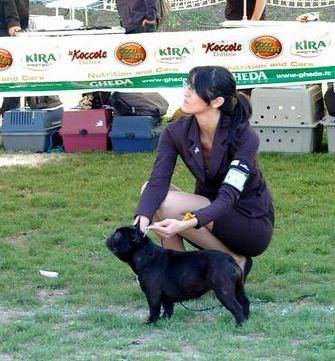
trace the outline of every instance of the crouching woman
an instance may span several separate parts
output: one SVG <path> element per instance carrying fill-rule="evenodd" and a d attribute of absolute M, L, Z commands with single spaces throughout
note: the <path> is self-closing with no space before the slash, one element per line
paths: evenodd
<path fill-rule="evenodd" d="M 251 107 L 247 98 L 237 92 L 234 77 L 227 69 L 217 66 L 194 67 L 189 74 L 188 85 L 184 93 L 183 112 L 190 114 L 167 126 L 161 135 L 157 155 L 151 175 L 142 192 L 136 214 L 135 222 L 139 222 L 142 230 L 148 226 L 160 236 L 164 247 L 176 250 L 185 250 L 183 240 L 185 239 L 200 249 L 213 249 L 223 251 L 231 255 L 243 271 L 245 280 L 252 266 L 252 257 L 262 254 L 270 244 L 273 233 L 274 221 L 274 213 L 271 196 L 256 159 L 259 141 L 248 120 L 251 115 Z M 171 180 L 178 155 L 193 175 L 196 181 L 194 194 L 183 192 L 171 184 Z"/>

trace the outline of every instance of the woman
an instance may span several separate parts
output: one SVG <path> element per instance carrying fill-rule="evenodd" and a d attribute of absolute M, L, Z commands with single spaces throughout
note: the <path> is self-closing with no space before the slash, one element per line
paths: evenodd
<path fill-rule="evenodd" d="M 247 6 L 246 10 L 247 12 L 246 16 L 248 20 L 256 21 L 261 20 L 265 20 L 265 14 L 266 0 L 247 0 L 246 4 Z M 225 18 L 228 20 L 243 20 L 243 15 L 244 0 L 227 0 L 225 10 Z"/>
<path fill-rule="evenodd" d="M 183 117 L 166 127 L 161 136 L 156 160 L 150 177 L 143 191 L 136 213 L 135 223 L 139 221 L 142 231 L 154 220 L 150 228 L 160 236 L 164 247 L 184 251 L 183 239 L 186 239 L 199 248 L 221 250 L 231 255 L 244 272 L 245 279 L 252 265 L 251 257 L 261 254 L 268 246 L 272 238 L 274 218 L 271 196 L 256 160 L 256 154 L 260 141 L 248 122 L 251 112 L 251 107 L 247 99 L 236 91 L 236 84 L 233 76 L 227 69 L 217 66 L 194 67 L 190 72 L 188 81 L 189 85 L 185 91 L 182 111 L 193 115 Z M 182 158 L 185 164 L 196 179 L 195 194 L 191 194 L 180 191 L 170 183 L 178 155 Z"/>
<path fill-rule="evenodd" d="M 125 29 L 127 34 L 136 33 L 151 32 L 155 32 L 157 29 L 158 22 L 160 18 L 159 7 L 159 0 L 116 0 L 117 9 L 121 20 L 121 24 Z"/>

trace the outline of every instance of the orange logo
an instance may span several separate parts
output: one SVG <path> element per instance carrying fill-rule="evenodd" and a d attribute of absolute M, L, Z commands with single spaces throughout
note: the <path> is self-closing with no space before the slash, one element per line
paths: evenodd
<path fill-rule="evenodd" d="M 6 50 L 4 49 L 0 49 L 0 71 L 8 68 L 12 65 L 13 61 L 12 55 Z"/>
<path fill-rule="evenodd" d="M 255 55 L 260 58 L 268 59 L 276 57 L 280 55 L 283 49 L 281 42 L 276 38 L 272 36 L 261 36 L 252 40 L 250 44 L 250 51 Z"/>
<path fill-rule="evenodd" d="M 136 65 L 140 64 L 144 62 L 147 56 L 147 53 L 144 47 L 138 43 L 132 42 L 128 42 L 119 46 L 115 51 L 115 57 L 121 62 L 128 65 Z"/>

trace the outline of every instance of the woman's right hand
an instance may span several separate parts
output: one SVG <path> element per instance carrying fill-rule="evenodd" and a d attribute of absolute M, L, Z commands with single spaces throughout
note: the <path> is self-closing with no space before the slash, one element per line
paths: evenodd
<path fill-rule="evenodd" d="M 189 220 L 185 221 L 183 220 L 171 219 L 167 218 L 163 220 L 162 221 L 153 223 L 154 224 L 150 226 L 150 229 L 157 233 L 161 236 L 166 237 L 170 237 L 176 234 L 179 234 L 184 231 L 197 225 L 198 222 L 196 218 Z"/>
<path fill-rule="evenodd" d="M 135 225 L 139 222 L 140 229 L 143 233 L 145 232 L 145 228 L 150 224 L 150 221 L 148 217 L 141 215 L 137 215 L 134 221 L 133 225 Z"/>

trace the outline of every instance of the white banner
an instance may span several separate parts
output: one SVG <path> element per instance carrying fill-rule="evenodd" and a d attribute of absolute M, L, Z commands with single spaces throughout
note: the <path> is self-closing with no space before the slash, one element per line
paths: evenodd
<path fill-rule="evenodd" d="M 84 30 L 81 35 L 64 35 L 60 32 L 51 36 L 44 36 L 39 33 L 27 33 L 15 38 L 0 38 L 0 95 L 29 95 L 54 94 L 58 91 L 74 90 L 83 92 L 87 91 L 120 89 L 131 90 L 182 87 L 189 71 L 193 66 L 208 65 L 218 65 L 225 66 L 233 72 L 239 88 L 276 86 L 335 81 L 335 24 L 318 22 L 310 23 L 284 23 L 260 22 L 261 26 L 234 27 L 208 31 L 167 33 L 161 32 L 129 35 L 121 34 L 85 34 Z"/>

